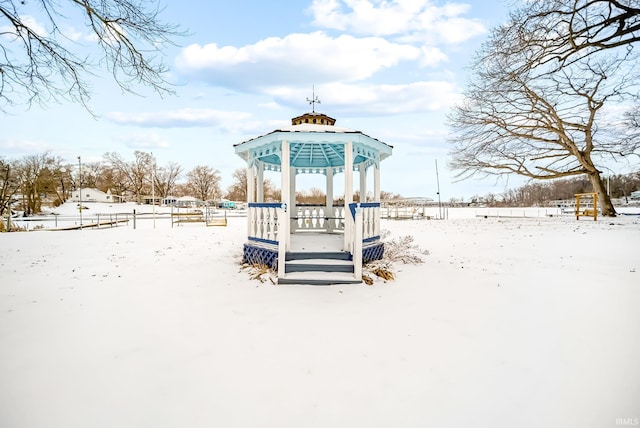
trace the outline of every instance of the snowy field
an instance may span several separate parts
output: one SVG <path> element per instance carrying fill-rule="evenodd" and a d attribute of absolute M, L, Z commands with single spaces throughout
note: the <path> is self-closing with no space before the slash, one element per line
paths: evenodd
<path fill-rule="evenodd" d="M 168 218 L 146 219 L 111 228 L 0 234 L 0 428 L 257 427 L 559 427 L 614 427 L 640 419 L 640 216 L 593 220 L 554 215 L 498 217 L 470 211 L 452 216 L 447 220 L 382 221 L 391 238 L 411 235 L 429 254 L 422 265 L 396 265 L 397 280 L 366 286 L 278 286 L 251 280 L 239 264 L 247 218 L 230 216 L 228 227 L 205 227 L 201 222 L 172 227 Z"/>

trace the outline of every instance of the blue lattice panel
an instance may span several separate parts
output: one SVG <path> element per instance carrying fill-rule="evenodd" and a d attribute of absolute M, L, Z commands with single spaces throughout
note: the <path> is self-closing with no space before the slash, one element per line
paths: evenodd
<path fill-rule="evenodd" d="M 363 263 L 367 263 L 376 260 L 381 260 L 384 254 L 384 244 L 380 242 L 363 248 L 362 253 L 363 251 Z"/>
<path fill-rule="evenodd" d="M 277 270 L 278 262 L 278 251 L 266 248 L 257 246 L 253 246 L 245 243 L 243 247 L 243 262 L 250 264 L 262 264 L 266 265 L 275 270 Z"/>

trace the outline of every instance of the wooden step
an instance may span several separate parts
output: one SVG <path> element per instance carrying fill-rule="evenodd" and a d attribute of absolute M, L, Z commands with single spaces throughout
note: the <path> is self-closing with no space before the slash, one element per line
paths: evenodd
<path fill-rule="evenodd" d="M 305 285 L 324 286 L 342 284 L 361 284 L 363 280 L 358 280 L 354 278 L 352 273 L 347 273 L 333 272 L 329 273 L 309 272 L 295 272 L 287 274 L 284 278 L 278 278 L 278 284 L 289 285 Z"/>
<path fill-rule="evenodd" d="M 333 252 L 290 252 L 286 253 L 285 264 L 285 278 L 278 278 L 278 284 L 319 285 L 350 284 L 361 284 L 363 280 L 354 278 L 354 267 L 350 253 L 341 251 Z"/>
<path fill-rule="evenodd" d="M 285 260 L 288 261 L 297 260 L 318 259 L 347 260 L 351 260 L 351 254 L 343 251 L 337 252 L 287 252 Z"/>
<path fill-rule="evenodd" d="M 296 272 L 337 272 L 354 273 L 354 268 L 352 261 L 330 259 L 301 259 L 299 260 L 294 260 L 285 262 L 285 273 Z"/>

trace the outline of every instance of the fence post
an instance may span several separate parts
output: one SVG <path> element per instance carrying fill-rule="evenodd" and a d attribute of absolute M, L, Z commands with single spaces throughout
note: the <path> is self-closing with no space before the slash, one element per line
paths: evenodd
<path fill-rule="evenodd" d="M 134 208 L 133 213 L 133 228 L 135 231 L 136 227 L 136 211 Z"/>
<path fill-rule="evenodd" d="M 362 279 L 362 265 L 363 229 L 363 225 L 362 208 L 358 207 L 357 206 L 355 216 L 355 228 L 353 236 L 354 241 L 353 250 L 354 271 L 354 275 L 355 279 Z"/>

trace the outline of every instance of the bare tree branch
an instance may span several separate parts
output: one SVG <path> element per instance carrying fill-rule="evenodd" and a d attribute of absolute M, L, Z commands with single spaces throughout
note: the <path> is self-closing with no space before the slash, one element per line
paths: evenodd
<path fill-rule="evenodd" d="M 162 60 L 163 49 L 173 44 L 172 39 L 184 34 L 174 26 L 160 21 L 160 10 L 155 1 L 143 0 L 71 0 L 63 4 L 54 0 L 31 0 L 43 10 L 40 19 L 46 20 L 42 24 L 35 22 L 33 18 L 22 14 L 19 1 L 8 0 L 0 2 L 0 111 L 9 111 L 10 107 L 21 104 L 31 105 L 68 100 L 81 103 L 87 108 L 91 93 L 90 86 L 87 79 L 98 69 L 106 67 L 122 90 L 133 93 L 135 85 L 148 86 L 161 95 L 172 93 L 171 86 L 165 78 L 168 69 Z M 93 36 L 92 46 L 85 47 L 78 44 L 60 30 L 59 22 L 67 21 L 75 14 L 83 15 L 85 25 Z M 94 56 L 95 47 L 100 51 L 100 55 Z"/>

